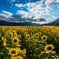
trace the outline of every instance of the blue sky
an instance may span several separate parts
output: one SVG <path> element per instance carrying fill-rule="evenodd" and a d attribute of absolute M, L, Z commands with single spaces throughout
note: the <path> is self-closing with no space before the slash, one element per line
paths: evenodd
<path fill-rule="evenodd" d="M 22 18 L 31 18 L 32 19 L 33 17 L 33 20 L 36 19 L 38 20 L 40 18 L 45 18 L 48 22 L 48 19 L 55 20 L 59 17 L 59 0 L 0 0 L 0 16 L 3 16 L 7 18 L 14 18 L 11 16 L 16 15 L 21 15 Z"/>

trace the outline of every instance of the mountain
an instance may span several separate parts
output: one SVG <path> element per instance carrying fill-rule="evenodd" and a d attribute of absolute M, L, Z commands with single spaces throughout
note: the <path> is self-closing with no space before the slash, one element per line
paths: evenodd
<path fill-rule="evenodd" d="M 55 25 L 54 23 L 55 26 L 59 26 L 59 18 L 55 21 L 54 20 Z"/>
<path fill-rule="evenodd" d="M 23 23 L 19 22 L 19 23 L 12 22 L 0 21 L 0 26 L 40 26 L 40 24 L 33 23 L 29 22 L 21 22 Z"/>
<path fill-rule="evenodd" d="M 58 19 L 52 22 L 47 24 L 43 24 L 42 26 L 46 25 L 49 26 L 59 26 L 59 17 Z"/>

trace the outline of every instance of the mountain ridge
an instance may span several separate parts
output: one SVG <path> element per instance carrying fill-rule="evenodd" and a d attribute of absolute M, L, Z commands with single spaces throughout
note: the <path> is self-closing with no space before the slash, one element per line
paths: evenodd
<path fill-rule="evenodd" d="M 50 23 L 46 24 L 42 24 L 42 26 L 48 25 L 49 26 L 59 26 L 59 18 L 56 19 L 56 20 Z"/>
<path fill-rule="evenodd" d="M 18 22 L 20 23 L 10 22 L 4 21 L 0 21 L 0 26 L 40 26 L 40 24 L 33 23 L 29 22 L 24 22 L 22 23 Z"/>

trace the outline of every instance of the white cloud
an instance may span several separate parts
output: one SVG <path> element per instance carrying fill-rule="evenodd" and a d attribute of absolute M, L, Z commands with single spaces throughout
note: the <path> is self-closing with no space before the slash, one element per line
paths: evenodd
<path fill-rule="evenodd" d="M 59 3 L 59 0 L 54 1 L 58 3 Z"/>
<path fill-rule="evenodd" d="M 30 17 L 34 17 L 34 19 L 38 19 L 39 18 L 43 15 L 49 15 L 49 10 L 52 9 L 48 6 L 50 5 L 46 5 L 46 7 L 44 7 L 44 3 L 43 5 L 44 0 L 43 0 L 33 3 L 19 4 L 16 4 L 14 5 L 20 8 L 21 7 L 25 7 L 28 11 L 29 12 L 22 10 L 23 11 L 18 10 L 17 13 L 17 14 L 21 14 L 23 18 L 24 16 L 26 18 L 27 17 L 32 18 Z"/>
<path fill-rule="evenodd" d="M 5 11 L 2 11 L 2 13 L 0 13 L 0 20 L 7 20 L 8 19 L 9 21 L 9 18 L 14 18 L 12 16 L 13 14 L 9 12 Z"/>
<path fill-rule="evenodd" d="M 45 20 L 48 22 L 52 22 L 54 21 L 49 18 Z"/>
<path fill-rule="evenodd" d="M 49 17 L 54 19 L 55 18 L 56 19 L 56 17 L 55 16 L 52 16 L 53 12 L 51 12 L 51 10 L 54 11 L 53 7 L 50 5 L 50 3 L 56 2 L 55 3 L 59 3 L 59 0 L 41 0 L 41 1 L 37 1 L 37 2 L 30 2 L 25 4 L 15 4 L 16 7 L 19 7 L 20 9 L 23 9 L 23 10 L 18 10 L 16 14 L 19 14 L 22 15 L 22 18 L 33 18 L 34 21 L 36 19 L 38 20 L 40 18 L 44 17 L 44 16 L 49 16 Z M 24 10 L 23 7 L 27 9 L 27 11 Z M 13 2 L 18 1 L 19 2 L 19 0 L 15 0 Z M 51 21 L 47 19 L 47 21 Z M 55 7 L 55 5 L 53 4 L 54 7 Z M 48 17 L 45 17 L 45 18 L 48 18 Z M 12 1 L 12 0 L 11 0 Z M 30 0 L 29 0 L 30 1 Z M 45 2 L 45 3 L 44 2 Z M 57 6 L 56 6 L 57 7 Z M 55 13 L 55 12 L 54 12 Z M 52 16 L 52 17 L 51 16 Z"/>
<path fill-rule="evenodd" d="M 43 3 L 41 2 L 46 1 L 45 2 L 45 4 L 49 4 L 50 3 L 55 2 L 59 3 L 59 0 L 47 0 L 45 1 L 45 0 L 41 0 L 40 3 Z M 12 3 L 13 2 L 18 1 L 16 2 L 20 2 L 20 0 L 7 0 L 7 1 Z M 28 1 L 30 2 L 31 0 Z M 26 0 L 25 1 L 26 3 Z M 37 2 L 36 1 L 36 3 L 37 3 Z"/>
<path fill-rule="evenodd" d="M 12 16 L 12 13 L 6 11 L 2 11 L 2 13 L 0 13 L 0 16 L 4 16 L 4 17 L 8 18 Z"/>
<path fill-rule="evenodd" d="M 56 19 L 58 17 L 53 16 L 51 17 Z"/>
<path fill-rule="evenodd" d="M 51 22 L 43 22 L 45 21 L 37 22 L 33 21 L 32 23 L 41 24 L 47 24 Z"/>
<path fill-rule="evenodd" d="M 23 7 L 23 5 L 21 4 L 15 4 L 15 6 L 19 7 Z"/>
<path fill-rule="evenodd" d="M 45 4 L 49 4 L 55 1 L 56 0 L 46 0 L 45 3 Z"/>
<path fill-rule="evenodd" d="M 25 11 L 21 10 L 22 11 L 18 10 L 17 13 L 17 14 L 21 14 L 23 19 L 23 17 L 27 18 L 29 13 Z"/>
<path fill-rule="evenodd" d="M 53 3 L 54 2 L 59 3 L 59 0 L 46 0 L 45 2 L 45 6 L 47 4 Z"/>
<path fill-rule="evenodd" d="M 13 14 L 11 12 L 3 11 L 2 11 L 4 14 L 12 16 L 11 15 Z"/>

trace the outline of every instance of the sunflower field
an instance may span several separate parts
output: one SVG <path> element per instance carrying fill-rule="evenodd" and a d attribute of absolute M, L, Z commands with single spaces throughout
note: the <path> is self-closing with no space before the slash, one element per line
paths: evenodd
<path fill-rule="evenodd" d="M 57 26 L 0 26 L 0 59 L 59 59 L 59 27 Z"/>

